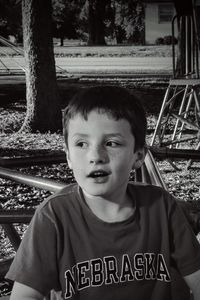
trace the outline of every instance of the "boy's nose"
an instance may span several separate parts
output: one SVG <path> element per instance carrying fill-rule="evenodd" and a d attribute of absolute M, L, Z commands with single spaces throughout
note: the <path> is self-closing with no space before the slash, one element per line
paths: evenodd
<path fill-rule="evenodd" d="M 107 158 L 106 159 L 106 154 L 104 149 L 101 148 L 103 147 L 94 147 L 90 149 L 89 154 L 89 159 L 90 163 L 96 163 L 94 164 L 101 163 L 105 163 Z"/>

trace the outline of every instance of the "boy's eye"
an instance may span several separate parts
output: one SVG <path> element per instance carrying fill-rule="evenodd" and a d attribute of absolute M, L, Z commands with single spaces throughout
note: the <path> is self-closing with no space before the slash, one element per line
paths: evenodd
<path fill-rule="evenodd" d="M 87 147 L 87 142 L 83 141 L 78 141 L 80 142 L 76 142 L 76 147 L 85 148 Z"/>
<path fill-rule="evenodd" d="M 121 146 L 120 145 L 120 143 L 116 141 L 107 141 L 106 144 L 106 146 L 113 147 Z"/>

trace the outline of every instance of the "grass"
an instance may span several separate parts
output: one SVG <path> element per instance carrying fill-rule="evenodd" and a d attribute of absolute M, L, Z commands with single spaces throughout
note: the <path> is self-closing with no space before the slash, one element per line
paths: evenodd
<path fill-rule="evenodd" d="M 142 46 L 128 45 L 106 46 L 88 46 L 76 44 L 70 44 L 68 43 L 61 47 L 61 46 L 54 45 L 54 52 L 56 57 L 86 57 L 90 56 L 99 57 L 120 57 L 124 56 L 139 57 L 172 57 L 172 45 L 162 45 Z M 4 47 L 0 47 L 0 57 L 21 55 L 13 49 L 6 47 L 2 46 Z M 23 54 L 23 50 L 20 46 L 20 50 Z"/>
<path fill-rule="evenodd" d="M 101 57 L 120 57 L 124 56 L 139 57 L 168 57 L 172 56 L 172 53 L 171 46 L 165 46 L 167 45 L 159 46 L 126 46 L 122 45 L 124 46 L 99 46 L 91 47 L 87 46 L 71 47 L 63 46 L 65 47 L 59 47 L 55 46 L 54 48 L 54 52 L 56 57 L 63 57 L 67 56 L 74 57 L 86 57 L 90 56 Z"/>

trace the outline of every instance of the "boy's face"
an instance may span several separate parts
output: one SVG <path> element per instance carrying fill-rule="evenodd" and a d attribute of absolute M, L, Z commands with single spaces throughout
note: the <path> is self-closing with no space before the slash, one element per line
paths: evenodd
<path fill-rule="evenodd" d="M 67 156 L 69 167 L 73 169 L 74 176 L 77 182 L 82 189 L 85 195 L 91 197 L 102 197 L 108 199 L 114 195 L 121 195 L 121 193 L 125 192 L 128 182 L 131 169 L 140 167 L 144 159 L 144 150 L 134 151 L 135 147 L 135 139 L 131 131 L 130 123 L 125 119 L 115 120 L 109 114 L 98 113 L 97 111 L 93 111 L 88 115 L 88 119 L 86 120 L 79 114 L 69 121 L 68 128 L 68 143 Z"/>

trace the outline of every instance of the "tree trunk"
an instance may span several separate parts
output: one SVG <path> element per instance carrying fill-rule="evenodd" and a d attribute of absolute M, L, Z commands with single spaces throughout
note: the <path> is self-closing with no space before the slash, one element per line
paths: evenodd
<path fill-rule="evenodd" d="M 105 16 L 105 11 L 106 1 L 104 0 L 89 0 L 89 11 L 88 18 L 89 34 L 88 45 L 104 45 L 106 44 L 105 39 L 105 26 L 104 22 Z"/>
<path fill-rule="evenodd" d="M 38 131 L 43 132 L 49 131 L 54 132 L 61 128 L 61 113 L 56 78 L 55 63 L 53 49 L 53 45 L 51 29 L 52 23 L 51 18 L 52 8 L 51 0 L 22 0 L 23 33 L 24 41 L 24 50 L 27 69 L 26 76 L 26 89 L 27 111 L 24 123 L 22 126 L 21 131 L 29 131 L 34 132 Z"/>
<path fill-rule="evenodd" d="M 64 46 L 64 37 L 62 35 L 60 38 L 60 46 Z"/>

